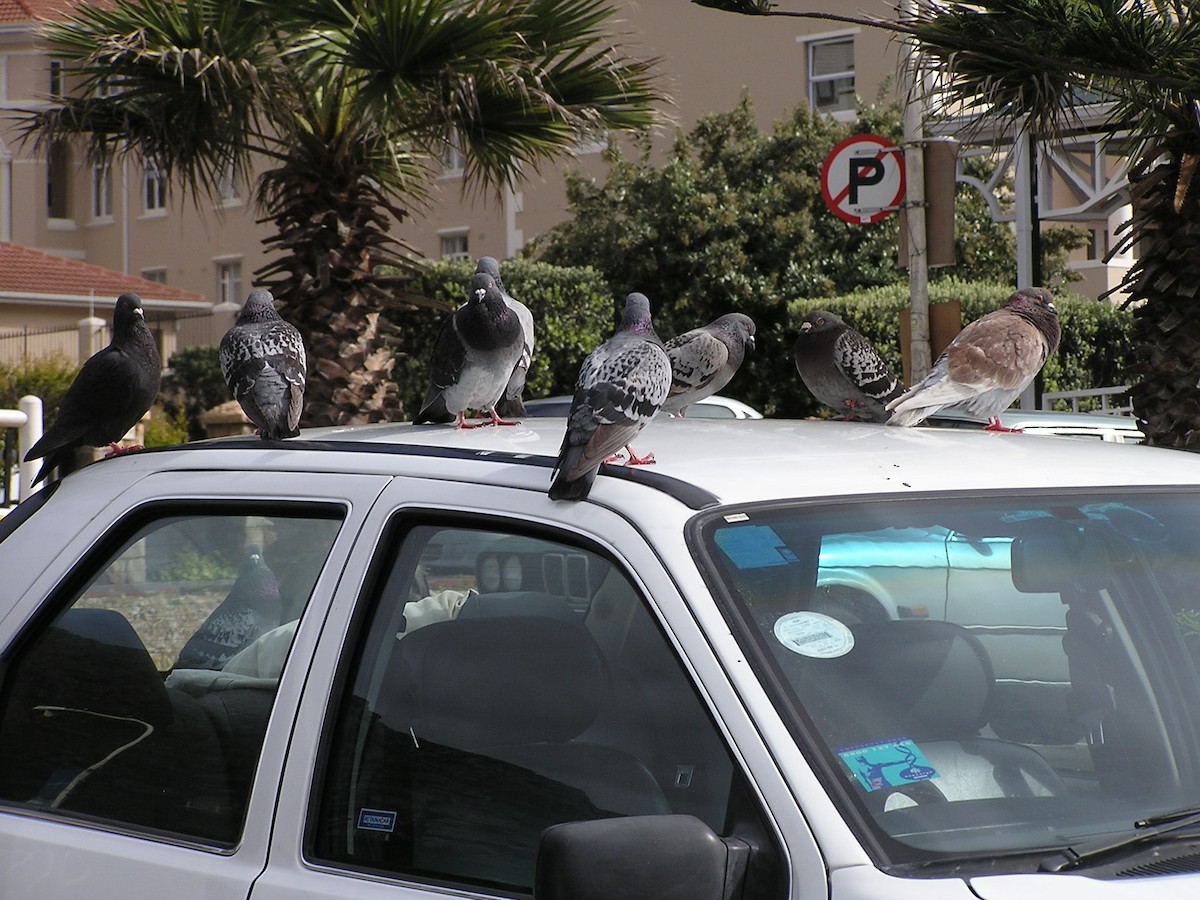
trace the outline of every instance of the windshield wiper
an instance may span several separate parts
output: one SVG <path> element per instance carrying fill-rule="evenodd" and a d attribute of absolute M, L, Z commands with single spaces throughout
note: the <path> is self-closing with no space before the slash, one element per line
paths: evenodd
<path fill-rule="evenodd" d="M 1046 872 L 1059 872 L 1075 868 L 1117 851 L 1142 846 L 1177 831 L 1200 824 L 1200 805 L 1150 816 L 1132 823 L 1136 831 L 1074 847 L 1068 847 L 1041 860 L 1038 870 Z"/>

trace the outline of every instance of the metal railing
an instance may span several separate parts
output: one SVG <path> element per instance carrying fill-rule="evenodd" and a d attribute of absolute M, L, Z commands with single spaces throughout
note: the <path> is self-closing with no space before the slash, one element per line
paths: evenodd
<path fill-rule="evenodd" d="M 1114 404 L 1111 400 L 1128 394 L 1130 389 L 1128 385 L 1121 385 L 1098 388 L 1066 391 L 1044 392 L 1041 396 L 1041 410 L 1052 410 L 1056 400 L 1069 401 L 1072 412 L 1079 412 L 1081 400 L 1090 406 L 1085 411 L 1116 415 L 1132 415 L 1132 404 L 1128 397 L 1120 404 Z M 1091 401 L 1099 400 L 1099 408 L 1091 408 Z"/>

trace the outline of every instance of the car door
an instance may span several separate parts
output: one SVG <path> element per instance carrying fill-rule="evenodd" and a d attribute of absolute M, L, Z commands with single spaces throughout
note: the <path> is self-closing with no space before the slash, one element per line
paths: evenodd
<path fill-rule="evenodd" d="M 762 850 L 753 896 L 787 897 L 790 876 L 779 827 L 797 829 L 796 855 L 815 864 L 807 871 L 825 891 L 823 867 L 791 799 L 772 809 L 763 798 L 788 794 L 728 681 L 720 677 L 704 637 L 651 547 L 621 516 L 587 505 L 564 525 L 543 493 L 400 477 L 382 496 L 348 565 L 366 574 L 359 588 L 345 578 L 314 660 L 284 775 L 268 865 L 253 887 L 254 900 L 289 900 L 334 896 L 373 900 L 443 896 L 506 897 L 531 893 L 539 837 L 545 828 L 566 821 L 679 813 L 695 816 L 719 834 L 742 830 Z M 763 765 L 750 777 L 747 758 Z M 698 683 L 697 664 L 708 674 Z"/>
<path fill-rule="evenodd" d="M 21 898 L 244 897 L 264 864 L 280 770 L 309 656 L 357 531 L 387 477 L 291 473 L 171 472 L 145 476 L 101 510 L 56 553 L 2 622 L 4 688 L 0 694 L 0 884 Z M 40 527 L 36 516 L 0 548 L 5 563 L 34 546 L 54 547 L 56 516 Z"/>

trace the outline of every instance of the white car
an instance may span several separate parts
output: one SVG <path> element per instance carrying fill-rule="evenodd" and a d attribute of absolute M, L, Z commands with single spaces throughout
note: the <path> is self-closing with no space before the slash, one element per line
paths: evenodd
<path fill-rule="evenodd" d="M 686 412 L 686 418 L 760 419 L 764 416 L 756 409 L 741 401 L 718 394 L 714 394 L 689 406 Z M 527 416 L 542 417 L 565 417 L 569 411 L 573 397 L 566 395 L 529 400 L 524 403 Z"/>
<path fill-rule="evenodd" d="M 26 899 L 147 897 L 366 900 L 685 897 L 689 900 L 1187 898 L 1200 894 L 1200 457 L 1181 452 L 1041 438 L 834 422 L 655 420 L 635 442 L 656 466 L 606 465 L 585 502 L 552 501 L 546 496 L 563 422 L 532 418 L 515 427 L 377 426 L 310 431 L 284 443 L 232 438 L 102 460 L 35 494 L 0 523 L 0 894 Z M 854 583 L 879 606 L 868 612 L 829 587 Z"/>

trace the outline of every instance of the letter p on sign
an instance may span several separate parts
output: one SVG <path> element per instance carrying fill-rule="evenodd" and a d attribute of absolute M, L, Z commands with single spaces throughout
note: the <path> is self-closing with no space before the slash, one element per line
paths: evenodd
<path fill-rule="evenodd" d="M 905 184 L 903 154 L 893 143 L 878 135 L 866 134 L 851 137 L 838 144 L 827 156 L 822 167 L 821 184 L 824 200 L 834 214 L 846 221 L 857 224 L 870 224 L 878 222 L 897 210 L 904 198 Z"/>

